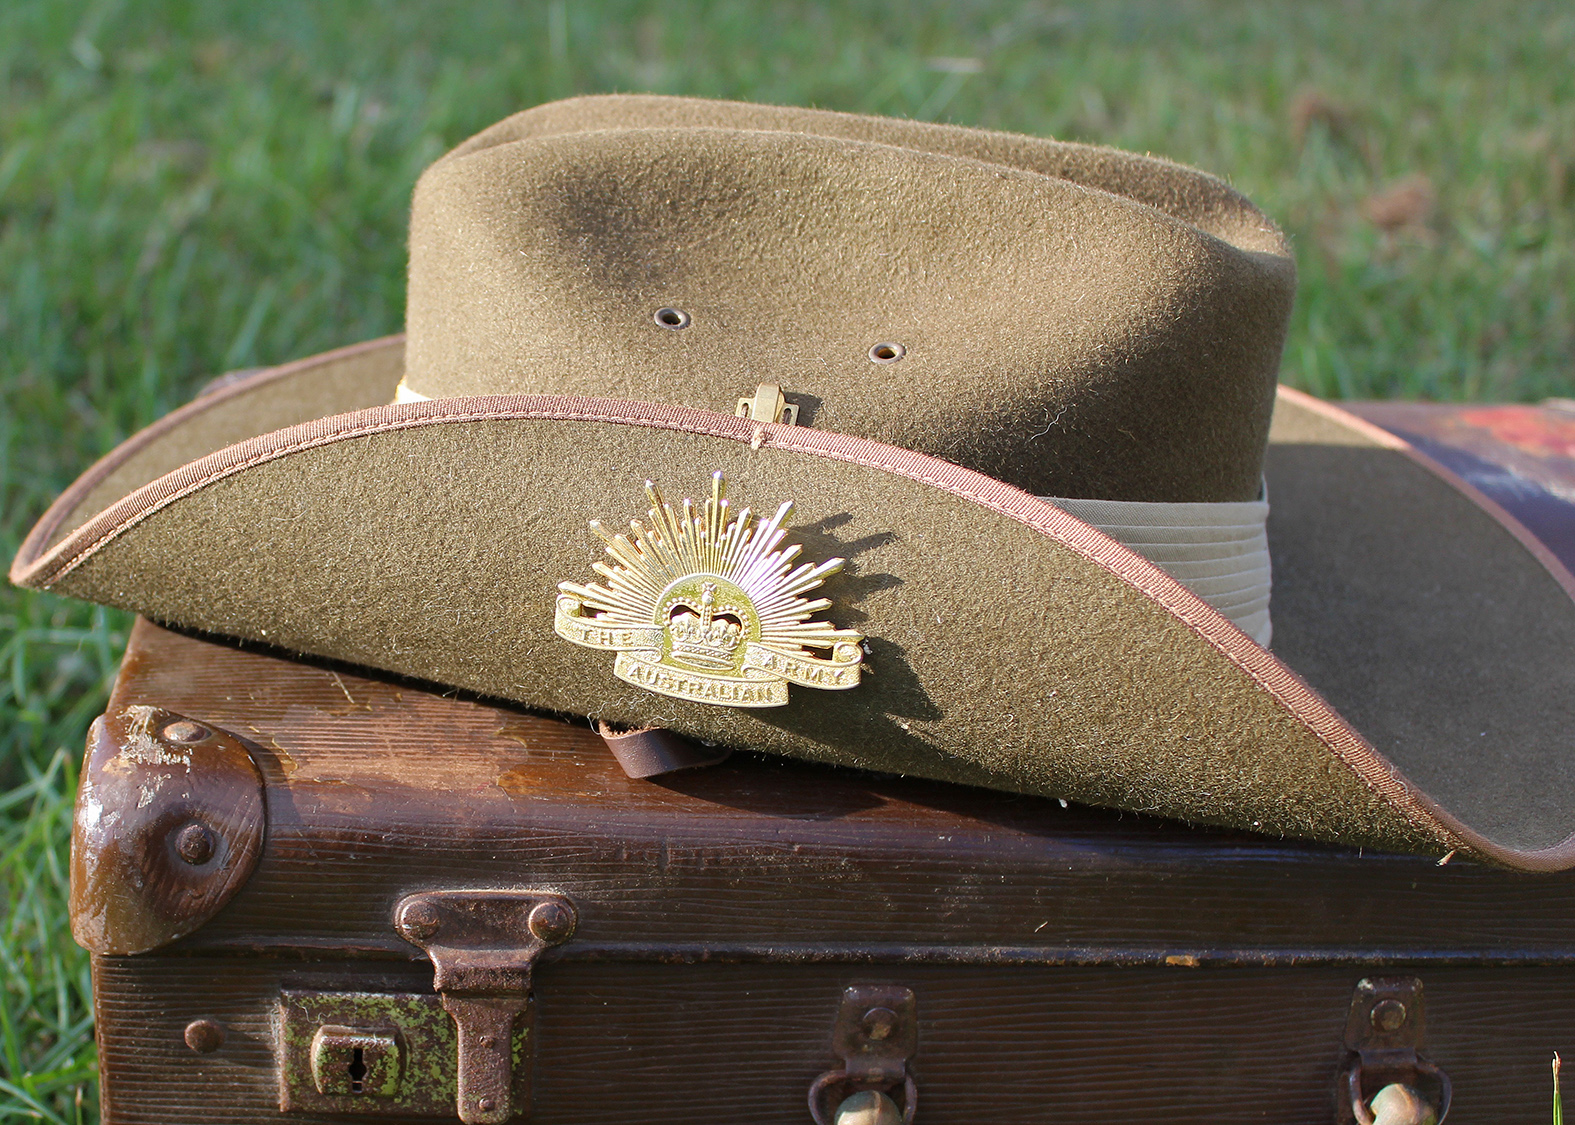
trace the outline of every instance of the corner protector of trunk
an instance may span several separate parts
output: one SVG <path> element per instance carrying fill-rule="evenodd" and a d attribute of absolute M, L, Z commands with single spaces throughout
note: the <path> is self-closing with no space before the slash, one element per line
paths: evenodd
<path fill-rule="evenodd" d="M 94 953 L 118 955 L 148 953 L 196 930 L 214 916 L 250 878 L 261 854 L 266 823 L 263 777 L 243 740 L 205 723 L 154 706 L 133 705 L 112 709 L 91 725 L 79 789 L 72 832 L 70 909 L 74 940 Z"/>

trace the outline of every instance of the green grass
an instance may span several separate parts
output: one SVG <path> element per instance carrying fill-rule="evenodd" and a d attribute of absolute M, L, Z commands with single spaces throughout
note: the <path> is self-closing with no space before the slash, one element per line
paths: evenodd
<path fill-rule="evenodd" d="M 1230 177 L 1294 235 L 1303 281 L 1284 367 L 1286 380 L 1325 395 L 1529 400 L 1575 392 L 1575 11 L 1566 3 L 1068 3 L 657 3 L 95 3 L 7 0 L 0 15 L 0 552 L 8 558 L 51 497 L 93 458 L 227 368 L 276 362 L 398 329 L 402 315 L 405 202 L 419 168 L 464 136 L 515 109 L 580 91 L 641 90 L 803 104 L 1038 132 L 1162 153 Z M 122 615 L 0 590 L 0 890 L 0 1120 L 96 1118 L 85 960 L 66 935 L 64 865 L 74 767 L 86 724 L 101 704 L 128 621 Z M 1375 226 L 1373 195 L 1424 176 L 1411 222 Z"/>

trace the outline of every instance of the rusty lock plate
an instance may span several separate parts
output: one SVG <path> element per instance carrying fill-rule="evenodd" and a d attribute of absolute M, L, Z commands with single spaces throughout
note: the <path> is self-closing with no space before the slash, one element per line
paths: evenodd
<path fill-rule="evenodd" d="M 456 1099 L 456 1029 L 438 994 L 426 993 L 332 992 L 286 989 L 281 994 L 276 1025 L 280 1109 L 286 1112 L 372 1116 L 454 1118 Z M 510 1043 L 512 1056 L 522 1059 L 526 1044 L 524 1029 L 518 1029 Z"/>
<path fill-rule="evenodd" d="M 328 1024 L 318 1028 L 311 1045 L 311 1066 L 314 1083 L 319 1093 L 380 1098 L 397 1096 L 401 1086 L 404 1056 L 403 1037 L 398 1028 L 367 1028 Z"/>

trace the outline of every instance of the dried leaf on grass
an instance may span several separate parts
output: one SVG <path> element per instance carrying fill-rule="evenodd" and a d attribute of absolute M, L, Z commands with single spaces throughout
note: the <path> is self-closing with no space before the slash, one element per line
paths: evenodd
<path fill-rule="evenodd" d="M 1394 232 L 1403 228 L 1424 226 L 1436 207 L 1436 192 L 1429 177 L 1420 173 L 1409 176 L 1366 198 L 1360 205 L 1361 212 L 1371 223 L 1386 232 Z"/>
<path fill-rule="evenodd" d="M 1303 87 L 1293 98 L 1289 112 L 1292 133 L 1298 148 L 1302 146 L 1313 126 L 1321 124 L 1333 135 L 1343 136 L 1349 132 L 1353 122 L 1352 113 L 1320 90 L 1310 87 Z"/>

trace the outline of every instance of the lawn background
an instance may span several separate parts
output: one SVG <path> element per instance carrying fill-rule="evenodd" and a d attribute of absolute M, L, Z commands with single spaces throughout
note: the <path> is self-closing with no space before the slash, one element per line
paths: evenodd
<path fill-rule="evenodd" d="M 1325 396 L 1532 400 L 1575 393 L 1575 9 L 1567 3 L 903 3 L 605 3 L 79 2 L 6 0 L 0 10 L 0 547 L 7 560 L 50 499 L 93 459 L 227 369 L 274 363 L 400 329 L 406 205 L 416 173 L 446 148 L 510 111 L 578 92 L 648 91 L 809 105 L 1024 131 L 1161 153 L 1227 177 L 1292 233 L 1302 282 L 1282 373 L 1287 382 Z M 70 800 L 84 728 L 101 707 L 128 617 L 5 588 L 0 606 L 0 1120 L 97 1120 L 86 956 L 70 943 L 63 911 Z"/>

